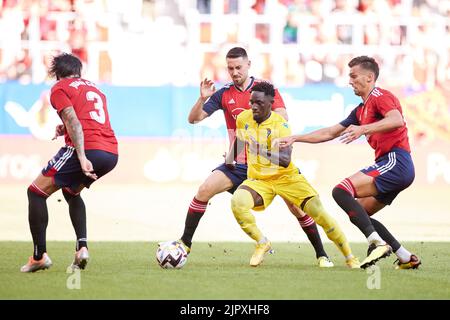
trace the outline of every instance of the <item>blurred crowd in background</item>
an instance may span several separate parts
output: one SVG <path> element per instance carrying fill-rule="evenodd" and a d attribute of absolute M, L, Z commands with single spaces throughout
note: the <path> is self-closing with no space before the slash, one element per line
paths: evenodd
<path fill-rule="evenodd" d="M 228 49 L 238 44 L 247 48 L 252 64 L 251 74 L 273 81 L 278 86 L 301 86 L 307 83 L 326 82 L 342 86 L 348 83 L 347 63 L 354 56 L 364 54 L 375 56 L 382 68 L 380 79 L 386 86 L 395 86 L 432 89 L 437 86 L 450 89 L 450 1 L 445 0 L 126 0 L 0 0 L 0 81 L 17 80 L 23 83 L 41 83 L 48 80 L 47 68 L 50 57 L 62 51 L 71 52 L 79 56 L 85 65 L 85 77 L 100 83 L 136 86 L 183 85 L 197 85 L 202 78 L 209 77 L 220 83 L 229 82 L 224 56 Z"/>

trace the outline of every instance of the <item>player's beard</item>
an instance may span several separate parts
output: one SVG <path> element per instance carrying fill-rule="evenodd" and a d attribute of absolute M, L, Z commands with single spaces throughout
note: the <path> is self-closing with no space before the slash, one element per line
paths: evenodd
<path fill-rule="evenodd" d="M 355 95 L 357 96 L 361 96 L 361 94 L 360 90 L 356 87 L 354 85 L 353 90 Z"/>
<path fill-rule="evenodd" d="M 260 123 L 265 122 L 263 121 L 267 120 L 270 115 L 270 111 L 268 112 L 263 111 L 265 110 L 260 110 L 256 111 L 256 115 L 255 116 L 255 111 L 252 110 L 253 114 L 253 118 L 255 122 Z"/>
<path fill-rule="evenodd" d="M 247 78 L 246 76 L 241 76 L 237 78 L 234 78 L 232 79 L 235 86 L 243 86 Z"/>

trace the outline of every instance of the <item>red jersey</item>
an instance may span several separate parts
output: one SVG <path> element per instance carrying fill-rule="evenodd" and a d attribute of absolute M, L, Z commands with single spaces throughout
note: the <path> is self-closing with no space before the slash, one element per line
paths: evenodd
<path fill-rule="evenodd" d="M 366 101 L 355 108 L 346 119 L 339 123 L 347 128 L 351 124 L 356 125 L 363 125 L 376 122 L 384 118 L 387 112 L 396 109 L 403 115 L 401 106 L 399 101 L 390 91 L 375 87 L 369 95 Z M 366 136 L 369 144 L 375 151 L 375 157 L 376 159 L 387 153 L 395 147 L 411 152 L 408 137 L 406 123 L 401 127 L 390 131 L 374 133 Z"/>
<path fill-rule="evenodd" d="M 250 83 L 244 91 L 241 90 L 235 86 L 232 82 L 227 84 L 222 88 L 214 93 L 203 106 L 203 110 L 210 116 L 217 110 L 223 110 L 228 131 L 228 135 L 230 140 L 230 145 L 234 141 L 236 134 L 236 118 L 241 112 L 250 108 L 250 104 L 249 104 L 252 87 L 263 80 L 255 79 L 254 77 L 250 77 Z M 276 88 L 275 93 L 274 102 L 272 106 L 272 110 L 280 108 L 285 108 L 284 102 Z M 245 158 L 245 152 L 242 152 L 239 156 L 238 154 L 236 161 L 239 163 L 246 163 Z"/>
<path fill-rule="evenodd" d="M 85 150 L 93 149 L 106 151 L 111 153 L 118 154 L 118 146 L 116 138 L 110 124 L 106 98 L 104 94 L 91 82 L 81 78 L 63 78 L 54 85 L 51 90 L 50 100 L 53 107 L 55 108 L 59 115 L 62 110 L 67 107 L 72 106 L 81 124 L 84 136 L 84 146 Z M 66 130 L 65 141 L 68 146 L 74 146 Z"/>

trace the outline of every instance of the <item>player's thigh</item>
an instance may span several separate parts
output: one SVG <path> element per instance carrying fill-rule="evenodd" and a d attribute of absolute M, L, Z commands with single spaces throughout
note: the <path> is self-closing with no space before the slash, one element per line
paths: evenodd
<path fill-rule="evenodd" d="M 254 200 L 255 205 L 253 210 L 257 211 L 261 211 L 268 207 L 272 202 L 276 195 L 274 191 L 273 186 L 269 182 L 261 180 L 245 180 L 239 187 L 239 189 L 243 189 L 247 190 L 251 193 Z"/>
<path fill-rule="evenodd" d="M 318 194 L 317 192 L 306 179 L 303 175 L 299 174 L 297 175 L 293 175 L 288 177 L 284 177 L 276 180 L 275 185 L 275 190 L 276 194 L 282 197 L 286 201 L 291 203 L 295 206 L 300 208 L 300 207 L 304 200 L 315 196 Z"/>
<path fill-rule="evenodd" d="M 386 206 L 386 204 L 379 202 L 376 198 L 372 197 L 367 197 L 363 198 L 359 198 L 357 199 L 358 203 L 362 206 L 369 215 L 370 216 L 374 214 L 382 209 Z"/>
<path fill-rule="evenodd" d="M 77 194 L 85 187 L 89 187 L 95 180 L 88 177 L 83 173 L 77 156 L 74 148 L 66 146 L 59 150 L 57 154 L 49 161 L 42 171 L 40 176 L 38 176 L 38 182 L 47 185 L 53 192 L 60 188 L 61 188 L 73 194 Z M 102 176 L 102 172 L 98 166 L 103 163 L 96 158 L 90 159 L 94 167 L 94 171 L 99 168 L 99 176 Z"/>
<path fill-rule="evenodd" d="M 61 188 L 54 184 L 54 181 L 52 177 L 50 177 L 44 176 L 41 172 L 35 179 L 32 183 L 32 187 L 36 188 L 39 191 L 49 196 L 55 192 Z"/>
<path fill-rule="evenodd" d="M 56 176 L 64 165 L 76 156 L 75 149 L 72 147 L 66 147 L 60 148 L 58 151 L 42 170 L 41 172 L 32 183 L 32 188 L 36 188 L 37 192 L 41 192 L 48 196 L 56 191 L 61 188 L 59 180 Z"/>
<path fill-rule="evenodd" d="M 263 198 L 262 197 L 258 192 L 246 185 L 242 185 L 238 187 L 238 189 L 247 190 L 252 196 L 254 204 L 254 207 L 258 207 L 263 206 L 264 202 Z"/>
<path fill-rule="evenodd" d="M 356 197 L 359 198 L 363 198 L 372 196 L 376 196 L 378 193 L 374 180 L 374 178 L 360 171 L 359 171 L 354 174 L 348 178 L 350 180 L 354 187 L 356 192 Z"/>
<path fill-rule="evenodd" d="M 233 187 L 233 183 L 229 177 L 223 172 L 219 170 L 216 170 L 212 172 L 200 186 L 197 192 L 196 198 L 201 201 L 205 202 L 211 199 L 215 195 L 223 192 L 228 190 Z"/>
<path fill-rule="evenodd" d="M 393 150 L 377 159 L 375 164 L 362 169 L 350 178 L 355 188 L 357 198 L 361 198 L 373 196 L 380 202 L 389 205 L 394 200 L 398 193 L 406 188 L 413 182 L 415 175 L 415 170 L 410 153 L 399 148 L 394 148 Z"/>

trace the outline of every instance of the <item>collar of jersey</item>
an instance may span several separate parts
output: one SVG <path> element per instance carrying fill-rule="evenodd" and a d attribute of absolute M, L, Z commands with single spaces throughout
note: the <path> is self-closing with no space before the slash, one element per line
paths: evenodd
<path fill-rule="evenodd" d="M 239 91 L 244 92 L 248 90 L 252 87 L 255 80 L 256 79 L 252 76 L 250 76 L 251 81 L 250 82 L 249 84 L 244 91 L 241 90 L 233 84 L 234 87 Z"/>
<path fill-rule="evenodd" d="M 364 101 L 363 102 L 363 106 L 365 106 L 368 101 L 369 101 L 373 91 L 378 87 L 374 86 L 371 91 L 370 91 L 368 96 L 366 100 Z"/>

